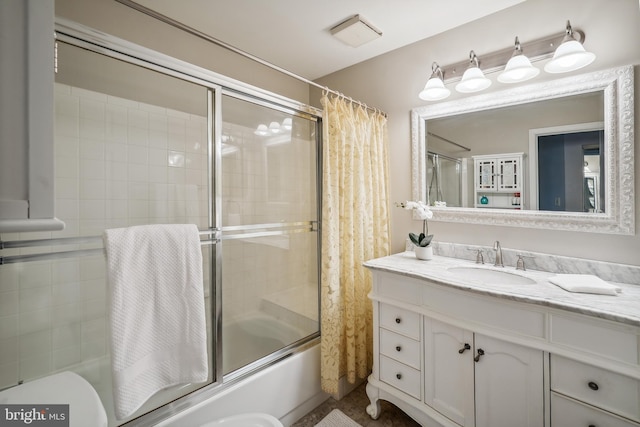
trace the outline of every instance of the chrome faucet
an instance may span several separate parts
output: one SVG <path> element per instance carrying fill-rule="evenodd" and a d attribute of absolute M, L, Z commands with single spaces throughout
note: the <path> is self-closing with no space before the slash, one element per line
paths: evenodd
<path fill-rule="evenodd" d="M 495 261 L 494 266 L 497 267 L 504 267 L 503 261 L 502 258 L 502 252 L 501 247 L 499 241 L 495 241 L 493 249 L 496 252 L 495 257 Z"/>

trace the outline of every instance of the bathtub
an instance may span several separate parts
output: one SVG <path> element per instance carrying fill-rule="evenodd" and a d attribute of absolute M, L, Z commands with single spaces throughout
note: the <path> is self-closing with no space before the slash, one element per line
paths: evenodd
<path fill-rule="evenodd" d="M 259 312 L 225 323 L 223 327 L 223 361 L 224 365 L 223 370 L 225 374 L 235 370 L 251 362 L 274 352 L 309 335 L 317 329 L 317 321 L 312 329 L 300 327 L 298 322 L 294 321 L 287 316 L 281 320 L 271 315 L 266 315 Z M 278 311 L 283 312 L 282 307 Z"/>
<path fill-rule="evenodd" d="M 198 403 L 171 417 L 161 421 L 157 426 L 178 427 L 198 426 L 217 419 L 248 412 L 264 412 L 279 418 L 286 427 L 329 398 L 320 388 L 320 353 L 319 338 L 295 350 L 293 355 L 239 379 L 235 372 L 227 376 L 224 383 L 213 390 L 203 391 L 212 395 L 204 400 L 198 395 Z M 309 334 L 305 328 L 298 328 L 276 318 L 271 313 L 255 312 L 224 325 L 223 335 L 244 341 L 244 345 L 232 345 L 222 349 L 225 362 L 224 372 L 229 372 L 258 358 L 269 354 Z M 162 393 L 152 396 L 133 417 L 119 422 L 114 419 L 110 359 L 108 355 L 64 369 L 75 372 L 87 380 L 97 392 L 105 408 L 110 426 L 115 426 L 143 413 L 150 411 L 167 401 L 167 395 Z M 187 393 L 198 386 L 184 385 L 172 388 L 176 396 Z M 155 426 L 154 421 L 142 419 L 140 424 L 145 425 L 150 421 Z M 186 403 L 193 396 L 186 395 Z M 275 385 L 284 385 L 276 391 Z"/>
<path fill-rule="evenodd" d="M 206 400 L 157 424 L 157 427 L 196 427 L 211 421 L 233 415 L 252 412 L 263 412 L 275 416 L 287 427 L 330 397 L 320 389 L 320 344 L 316 342 L 308 348 L 270 366 L 227 387 Z"/>

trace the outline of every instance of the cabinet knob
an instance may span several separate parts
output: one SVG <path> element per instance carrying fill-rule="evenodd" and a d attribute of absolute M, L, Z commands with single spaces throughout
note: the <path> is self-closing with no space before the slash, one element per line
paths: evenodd
<path fill-rule="evenodd" d="M 396 323 L 399 324 L 401 323 L 401 318 L 397 317 L 395 320 Z"/>
<path fill-rule="evenodd" d="M 597 391 L 599 388 L 598 384 L 594 382 L 590 381 L 588 384 L 588 387 L 592 390 Z"/>
<path fill-rule="evenodd" d="M 476 357 L 474 357 L 474 361 L 477 362 L 479 362 L 480 359 L 485 353 L 483 349 L 479 349 L 478 348 Z"/>
<path fill-rule="evenodd" d="M 402 379 L 402 375 L 401 373 L 397 373 L 396 376 L 397 379 L 400 380 Z"/>
<path fill-rule="evenodd" d="M 462 347 L 459 351 L 458 349 L 459 354 L 463 354 L 466 350 L 470 350 L 471 348 L 470 344 L 466 343 L 465 342 L 463 349 Z"/>
<path fill-rule="evenodd" d="M 400 352 L 401 350 L 401 346 L 396 346 L 395 348 L 397 352 Z"/>

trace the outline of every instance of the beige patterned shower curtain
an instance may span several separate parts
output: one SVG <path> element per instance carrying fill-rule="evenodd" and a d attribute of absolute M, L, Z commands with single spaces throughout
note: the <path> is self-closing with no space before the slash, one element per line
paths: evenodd
<path fill-rule="evenodd" d="M 386 118 L 382 113 L 369 111 L 360 105 L 336 96 L 329 98 L 325 92 L 321 100 L 324 109 L 323 118 L 323 178 L 322 223 L 321 308 L 321 383 L 323 391 L 338 395 L 340 378 L 345 376 L 350 384 L 367 376 L 372 368 L 372 305 L 367 296 L 371 290 L 371 275 L 362 265 L 364 261 L 389 254 L 388 173 L 387 133 Z"/>

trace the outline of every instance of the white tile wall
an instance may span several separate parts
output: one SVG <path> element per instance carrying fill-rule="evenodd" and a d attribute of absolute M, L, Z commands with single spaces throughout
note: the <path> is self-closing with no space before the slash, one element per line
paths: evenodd
<path fill-rule="evenodd" d="M 232 119 L 223 123 L 223 139 L 226 143 L 222 158 L 222 174 L 223 226 L 304 221 L 317 219 L 315 195 L 315 175 L 316 169 L 315 144 L 311 141 L 280 134 L 278 138 L 284 144 L 278 145 L 269 145 L 270 139 L 253 134 L 255 129 L 235 124 Z M 223 286 L 223 321 L 232 322 L 261 310 L 265 298 L 285 290 L 307 286 L 311 283 L 317 288 L 316 249 L 317 238 L 316 234 L 303 233 L 250 239 L 223 240 L 222 250 L 223 254 L 222 282 Z M 298 292 L 286 302 L 293 310 L 309 305 L 317 305 L 317 295 Z"/>
<path fill-rule="evenodd" d="M 203 228 L 207 227 L 206 118 L 59 84 L 55 86 L 55 112 L 56 212 L 67 226 L 63 231 L 47 233 L 13 233 L 0 236 L 4 240 L 83 236 L 101 236 L 105 228 L 154 223 L 194 223 Z M 109 353 L 106 314 L 106 274 L 104 257 L 100 256 L 0 265 L 0 388 L 71 367 L 88 366 Z M 48 247 L 3 250 L 3 255 L 44 252 Z M 186 160 L 181 166 L 169 166 L 169 149 L 180 155 Z M 80 249 L 76 246 L 52 248 L 56 250 Z M 205 264 L 205 277 L 208 282 L 208 264 Z"/>

